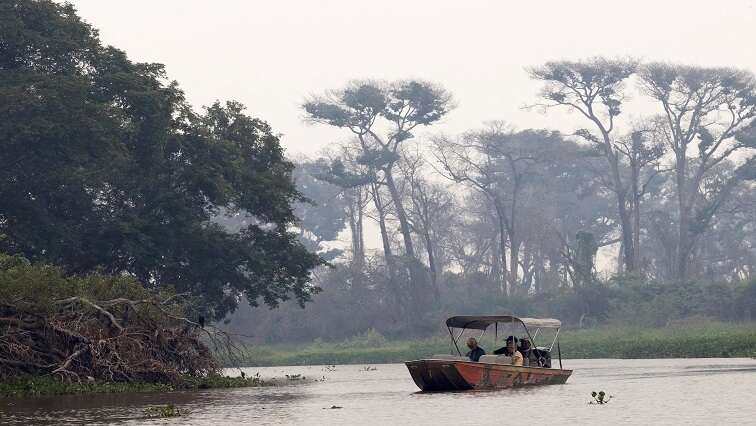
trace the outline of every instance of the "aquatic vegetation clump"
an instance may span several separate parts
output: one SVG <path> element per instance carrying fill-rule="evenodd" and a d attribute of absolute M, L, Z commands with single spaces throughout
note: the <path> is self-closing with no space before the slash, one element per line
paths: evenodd
<path fill-rule="evenodd" d="M 149 418 L 166 418 L 179 417 L 187 413 L 181 410 L 173 404 L 168 404 L 157 406 L 149 407 L 144 410 L 145 416 Z"/>
<path fill-rule="evenodd" d="M 591 404 L 598 404 L 602 405 L 607 403 L 611 400 L 612 396 L 610 395 L 607 397 L 606 393 L 603 391 L 596 392 L 594 390 L 591 394 L 594 400 L 588 403 Z"/>

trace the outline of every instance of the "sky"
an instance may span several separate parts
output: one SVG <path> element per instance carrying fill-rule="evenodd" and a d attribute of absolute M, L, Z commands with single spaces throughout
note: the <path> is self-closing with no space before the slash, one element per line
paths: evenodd
<path fill-rule="evenodd" d="M 632 57 L 647 61 L 667 61 L 708 66 L 732 66 L 756 71 L 756 0 L 684 1 L 509 1 L 383 0 L 379 1 L 339 0 L 300 1 L 280 0 L 128 0 L 73 0 L 73 4 L 85 20 L 100 30 L 101 41 L 126 51 L 132 61 L 165 63 L 169 78 L 177 80 L 197 109 L 218 100 L 235 100 L 246 104 L 250 115 L 266 120 L 281 137 L 289 156 L 312 155 L 334 143 L 348 139 L 346 131 L 305 123 L 300 105 L 306 97 L 337 89 L 354 79 L 425 79 L 441 85 L 453 94 L 457 107 L 440 123 L 418 133 L 419 137 L 440 133 L 455 134 L 480 127 L 490 120 L 502 120 L 517 128 L 550 128 L 566 131 L 585 126 L 577 115 L 522 107 L 536 102 L 539 84 L 529 79 L 525 68 L 553 60 L 574 60 L 593 56 Z M 641 103 L 627 111 L 631 118 L 651 112 Z"/>

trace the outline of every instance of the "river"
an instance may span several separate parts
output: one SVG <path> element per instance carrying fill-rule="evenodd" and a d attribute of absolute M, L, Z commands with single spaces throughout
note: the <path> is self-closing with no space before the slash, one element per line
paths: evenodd
<path fill-rule="evenodd" d="M 220 426 L 236 424 L 305 425 L 370 425 L 374 424 L 409 425 L 458 425 L 519 424 L 542 425 L 575 424 L 581 425 L 634 424 L 756 425 L 756 359 L 694 359 L 626 360 L 568 360 L 563 367 L 575 369 L 567 384 L 496 391 L 424 394 L 419 392 L 403 364 L 359 365 L 247 368 L 247 374 L 259 373 L 263 378 L 299 374 L 309 381 L 300 383 L 296 379 L 282 386 L 152 394 L 67 396 L 64 397 L 0 400 L 0 424 L 183 424 Z M 145 407 L 173 403 L 187 413 L 177 418 L 152 420 L 144 417 Z M 602 390 L 613 396 L 607 405 L 589 405 L 591 392 Z"/>

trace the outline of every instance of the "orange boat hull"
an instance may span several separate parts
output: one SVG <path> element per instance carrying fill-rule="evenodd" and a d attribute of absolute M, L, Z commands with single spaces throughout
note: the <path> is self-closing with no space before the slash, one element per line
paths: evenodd
<path fill-rule="evenodd" d="M 405 363 L 413 379 L 419 388 L 424 391 L 445 391 L 502 389 L 523 386 L 555 384 L 564 384 L 571 374 L 572 370 L 515 366 L 467 361 L 427 359 L 421 360 L 409 361 Z"/>

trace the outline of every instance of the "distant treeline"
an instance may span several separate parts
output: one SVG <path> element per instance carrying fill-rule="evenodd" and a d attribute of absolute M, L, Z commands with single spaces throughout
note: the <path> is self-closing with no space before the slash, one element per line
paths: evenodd
<path fill-rule="evenodd" d="M 441 120 L 454 108 L 453 96 L 437 84 L 421 81 L 357 81 L 305 101 L 302 107 L 311 122 L 343 129 L 344 141 L 321 155 L 299 161 L 295 174 L 300 189 L 315 205 L 303 204 L 298 208 L 300 239 L 332 261 L 334 268 L 318 271 L 315 281 L 324 291 L 306 311 L 256 312 L 234 317 L 232 326 L 259 340 L 306 339 L 310 336 L 348 336 L 373 327 L 390 335 L 410 335 L 435 330 L 444 315 L 452 313 L 502 313 L 556 316 L 577 327 L 614 319 L 654 325 L 695 314 L 724 319 L 748 319 L 754 310 L 753 280 L 756 276 L 756 81 L 751 71 L 597 57 L 581 61 L 551 62 L 526 70 L 544 88 L 533 97 L 534 108 L 570 110 L 578 130 L 570 135 L 547 129 L 518 129 L 500 121 L 457 135 L 421 136 L 418 131 Z M 656 107 L 647 117 L 631 121 L 621 113 L 633 97 Z M 337 236 L 350 243 L 346 251 L 327 249 Z M 380 241 L 379 250 L 367 250 L 365 240 Z M 597 267 L 597 253 L 604 253 L 602 264 Z"/>
<path fill-rule="evenodd" d="M 132 62 L 123 51 L 101 44 L 96 29 L 79 19 L 73 6 L 45 0 L 1 1 L 0 5 L 0 251 L 56 267 L 65 275 L 84 276 L 95 271 L 130 278 L 153 291 L 168 289 L 194 296 L 191 314 L 218 321 L 241 305 L 284 305 L 279 311 L 245 309 L 232 319 L 229 328 L 262 341 L 355 335 L 372 327 L 392 337 L 432 333 L 447 313 L 512 313 L 556 316 L 577 327 L 626 318 L 655 325 L 694 314 L 731 320 L 748 318 L 753 311 L 756 256 L 756 123 L 756 88 L 751 71 L 603 58 L 550 62 L 526 70 L 543 88 L 532 96 L 534 109 L 571 111 L 579 130 L 567 135 L 548 128 L 519 130 L 500 121 L 456 135 L 421 135 L 454 111 L 454 96 L 438 84 L 419 80 L 357 81 L 302 101 L 307 121 L 343 130 L 344 140 L 319 156 L 294 163 L 286 158 L 277 135 L 264 121 L 249 116 L 238 102 L 218 102 L 196 112 L 160 64 Z M 656 109 L 648 116 L 631 122 L 623 113 L 629 99 L 641 99 Z M 597 253 L 619 254 L 612 265 L 597 267 Z M 322 289 L 315 302 L 299 309 Z M 365 241 L 379 241 L 376 251 Z"/>
<path fill-rule="evenodd" d="M 647 328 L 627 326 L 604 327 L 584 330 L 567 330 L 560 333 L 560 349 L 566 368 L 570 368 L 569 359 L 620 358 L 636 359 L 756 357 L 756 328 L 753 323 L 726 323 L 691 321 L 660 328 Z M 258 345 L 250 347 L 243 358 L 242 363 L 249 366 L 292 365 L 333 365 L 339 370 L 341 364 L 371 364 L 403 362 L 408 360 L 426 358 L 436 354 L 456 354 L 455 349 L 450 343 L 448 335 L 391 341 L 372 329 L 367 332 L 349 339 L 333 342 L 318 341 L 306 344 L 268 345 Z M 486 350 L 500 346 L 491 344 L 489 338 L 481 343 Z M 553 358 L 557 358 L 557 352 L 554 348 Z"/>

